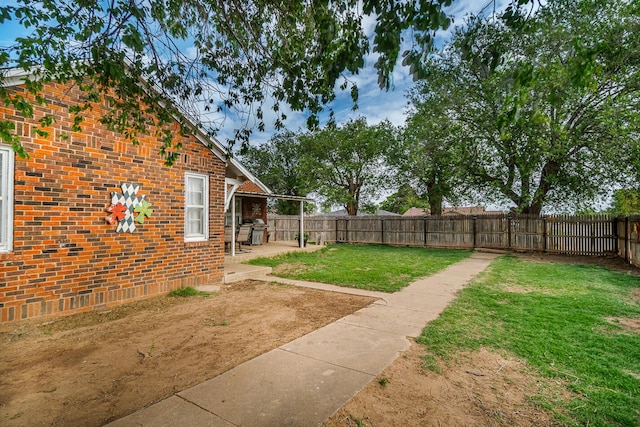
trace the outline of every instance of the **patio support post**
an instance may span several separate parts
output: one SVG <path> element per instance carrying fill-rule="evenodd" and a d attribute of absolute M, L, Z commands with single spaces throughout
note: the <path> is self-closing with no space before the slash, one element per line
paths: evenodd
<path fill-rule="evenodd" d="M 236 219 L 235 206 L 236 206 L 235 201 L 235 193 L 232 197 L 231 204 L 231 219 L 232 217 L 231 226 L 231 256 L 234 257 L 235 255 L 236 232 L 235 219 Z"/>
<path fill-rule="evenodd" d="M 300 224 L 299 241 L 299 245 L 300 249 L 305 247 L 304 240 L 304 201 L 300 200 Z"/>

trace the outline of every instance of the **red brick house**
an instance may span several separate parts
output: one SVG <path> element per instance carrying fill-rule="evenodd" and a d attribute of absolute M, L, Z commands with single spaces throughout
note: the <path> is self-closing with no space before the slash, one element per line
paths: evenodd
<path fill-rule="evenodd" d="M 183 148 L 174 166 L 165 166 L 158 152 L 161 143 L 153 134 L 141 136 L 139 145 L 135 146 L 122 135 L 108 130 L 97 120 L 108 106 L 100 105 L 85 114 L 82 133 L 72 132 L 68 106 L 81 102 L 79 90 L 72 86 L 52 83 L 46 86 L 44 93 L 49 105 L 35 106 L 34 119 L 24 119 L 9 107 L 0 106 L 0 120 L 11 120 L 30 158 L 17 158 L 9 146 L 0 143 L 0 324 L 40 316 L 60 315 L 92 310 L 165 293 L 180 287 L 219 283 L 223 276 L 226 181 L 241 182 L 251 177 L 237 161 L 227 159 L 224 147 L 199 132 L 182 138 Z M 34 130 L 39 126 L 38 119 L 47 113 L 54 114 L 57 120 L 48 130 L 49 137 L 39 136 Z M 16 72 L 3 83 L 8 91 L 24 92 L 21 76 Z M 268 190 L 256 180 L 261 191 Z"/>

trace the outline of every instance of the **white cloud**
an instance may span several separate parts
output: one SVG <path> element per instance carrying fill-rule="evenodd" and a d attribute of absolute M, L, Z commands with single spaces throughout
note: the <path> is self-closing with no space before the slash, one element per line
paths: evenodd
<path fill-rule="evenodd" d="M 362 19 L 362 27 L 364 31 L 364 33 L 368 35 L 372 35 L 374 32 L 376 24 L 376 17 L 372 15 L 373 16 L 364 16 Z"/>
<path fill-rule="evenodd" d="M 198 57 L 198 49 L 194 46 L 190 46 L 183 50 L 186 57 L 190 59 L 194 59 Z"/>

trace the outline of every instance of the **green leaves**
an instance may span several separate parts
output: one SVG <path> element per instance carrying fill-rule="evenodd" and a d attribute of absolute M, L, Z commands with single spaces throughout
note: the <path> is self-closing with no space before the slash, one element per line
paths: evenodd
<path fill-rule="evenodd" d="M 432 120 L 449 131 L 438 139 L 448 139 L 465 171 L 467 185 L 491 201 L 514 203 L 521 212 L 538 214 L 545 206 L 554 205 L 560 209 L 571 209 L 606 192 L 610 185 L 624 185 L 637 175 L 637 163 L 633 157 L 640 146 L 637 127 L 640 120 L 640 73 L 637 56 L 640 46 L 638 38 L 624 36 L 638 31 L 640 22 L 628 3 L 622 0 L 607 2 L 600 0 L 557 0 L 533 12 L 529 7 L 517 9 L 515 4 L 498 20 L 471 18 L 465 30 L 457 32 L 446 50 L 424 63 L 428 79 L 420 85 L 416 115 L 411 118 L 427 122 Z M 441 113 L 437 120 L 430 119 L 432 111 Z"/>
<path fill-rule="evenodd" d="M 395 131 L 391 125 L 385 122 L 374 126 L 369 126 L 364 118 L 350 121 L 342 126 L 337 126 L 335 122 L 330 122 L 325 128 L 306 133 L 283 132 L 274 136 L 268 143 L 255 147 L 248 147 L 241 155 L 242 160 L 273 192 L 290 195 L 303 196 L 314 191 L 320 193 L 330 205 L 340 204 L 346 207 L 351 215 L 355 215 L 362 205 L 370 201 L 383 188 L 388 184 L 385 172 L 384 160 L 394 148 Z M 297 203 L 278 202 L 277 208 L 280 213 L 297 213 L 299 208 Z"/>
<path fill-rule="evenodd" d="M 11 145 L 15 153 L 19 155 L 22 158 L 27 158 L 28 154 L 22 145 L 21 145 L 18 137 L 15 133 L 15 126 L 13 123 L 6 121 L 0 121 L 0 141 L 5 143 Z"/>
<path fill-rule="evenodd" d="M 398 191 L 389 196 L 381 203 L 380 208 L 384 210 L 400 214 L 404 214 L 408 210 L 413 207 L 424 208 L 428 208 L 428 201 L 418 195 L 416 191 L 408 183 L 402 183 L 399 188 Z"/>
<path fill-rule="evenodd" d="M 0 23 L 11 20 L 29 29 L 28 34 L 5 46 L 0 46 L 0 63 L 28 70 L 38 65 L 43 73 L 33 81 L 91 81 L 86 94 L 95 100 L 95 94 L 114 96 L 120 110 L 102 118 L 113 130 L 137 129 L 129 132 L 134 141 L 146 119 L 165 127 L 169 122 L 165 119 L 178 113 L 173 104 L 181 105 L 181 112 L 213 134 L 224 124 L 226 115 L 231 114 L 242 124 L 235 132 L 237 142 L 246 143 L 250 134 L 255 109 L 272 101 L 275 127 L 283 127 L 285 118 L 279 103 L 286 103 L 295 111 L 308 111 L 310 128 L 318 125 L 318 114 L 334 100 L 338 80 L 345 81 L 365 67 L 365 57 L 372 52 L 378 53 L 379 86 L 389 89 L 390 77 L 397 62 L 403 31 L 411 28 L 415 43 L 411 55 L 405 56 L 406 63 L 416 74 L 429 49 L 432 33 L 439 28 L 446 28 L 451 21 L 442 11 L 442 7 L 451 4 L 450 0 L 409 2 L 385 0 L 367 1 L 361 4 L 355 0 L 317 1 L 295 0 L 284 2 L 264 0 L 218 2 L 211 0 L 114 0 L 106 3 L 96 0 L 69 2 L 58 0 L 20 0 L 10 6 L 0 6 Z M 365 14 L 376 20 L 375 34 L 371 40 L 362 25 Z M 215 108 L 208 109 L 219 114 L 201 115 L 202 100 L 214 100 Z M 359 96 L 357 84 L 350 82 L 343 89 L 349 91 L 355 107 Z M 145 92 L 135 88 L 143 78 L 153 89 Z M 137 114 L 134 107 L 142 101 L 146 106 L 144 114 Z M 29 87 L 30 95 L 41 96 L 41 88 Z M 168 140 L 163 140 L 161 152 L 167 152 Z M 261 130 L 266 125 L 261 117 L 256 124 Z M 3 100 L 14 96 L 5 92 L 2 96 Z M 21 104 L 20 110 L 28 113 L 29 108 Z"/>
<path fill-rule="evenodd" d="M 613 191 L 613 201 L 611 209 L 612 213 L 622 215 L 637 214 L 640 210 L 640 188 L 626 188 Z"/>
<path fill-rule="evenodd" d="M 0 6 L 0 24 L 4 23 L 6 21 L 11 20 L 11 19 L 14 9 L 12 6 Z"/>
<path fill-rule="evenodd" d="M 289 131 L 286 131 L 275 135 L 267 142 L 257 146 L 248 146 L 241 152 L 239 157 L 245 166 L 252 172 L 273 192 L 277 194 L 297 196 L 305 196 L 312 190 L 309 184 L 309 172 L 305 170 L 302 164 L 302 151 L 300 139 L 300 135 Z M 298 201 L 290 201 L 280 200 L 275 203 L 276 212 L 280 214 L 299 214 L 300 205 Z M 311 205 L 307 203 L 304 208 L 312 209 Z"/>

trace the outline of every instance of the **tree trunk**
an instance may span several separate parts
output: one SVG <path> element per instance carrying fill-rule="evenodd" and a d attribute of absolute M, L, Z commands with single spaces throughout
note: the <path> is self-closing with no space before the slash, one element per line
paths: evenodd
<path fill-rule="evenodd" d="M 429 195 L 429 204 L 431 215 L 442 215 L 443 206 L 443 196 L 439 194 L 435 194 L 437 195 Z"/>
<path fill-rule="evenodd" d="M 442 215 L 443 194 L 436 190 L 436 183 L 428 183 L 427 186 L 427 196 L 431 215 Z"/>
<path fill-rule="evenodd" d="M 561 164 L 554 160 L 549 160 L 544 166 L 541 172 L 541 176 L 539 181 L 538 188 L 535 193 L 532 200 L 521 212 L 533 215 L 540 215 L 547 195 L 553 188 L 553 183 L 558 174 L 561 169 Z"/>
<path fill-rule="evenodd" d="M 356 216 L 358 211 L 358 203 L 354 201 L 347 203 L 346 207 L 348 215 L 351 216 Z"/>
<path fill-rule="evenodd" d="M 532 204 L 522 207 L 520 207 L 520 211 L 522 214 L 529 215 L 535 215 L 539 216 L 541 214 L 542 206 L 540 203 L 532 203 Z"/>
<path fill-rule="evenodd" d="M 359 192 L 361 185 L 356 182 L 350 180 L 348 183 L 348 194 L 349 200 L 345 206 L 347 210 L 349 216 L 356 216 L 359 208 Z"/>

